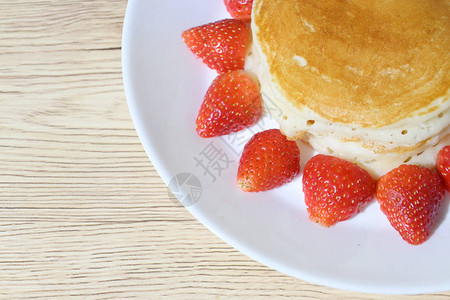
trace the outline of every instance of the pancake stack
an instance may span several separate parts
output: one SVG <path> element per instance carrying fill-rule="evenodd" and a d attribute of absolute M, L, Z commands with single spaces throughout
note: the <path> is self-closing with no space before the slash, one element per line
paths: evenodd
<path fill-rule="evenodd" d="M 264 100 L 268 106 L 277 107 L 273 116 L 278 122 L 283 133 L 290 139 L 304 141 L 321 153 L 334 155 L 358 163 L 376 175 L 381 175 L 403 163 L 411 163 L 429 166 L 435 165 L 437 152 L 450 141 L 450 3 L 445 0 L 381 0 L 377 1 L 359 0 L 340 1 L 336 0 L 255 0 L 253 6 L 252 26 L 253 42 L 245 68 L 259 79 Z"/>

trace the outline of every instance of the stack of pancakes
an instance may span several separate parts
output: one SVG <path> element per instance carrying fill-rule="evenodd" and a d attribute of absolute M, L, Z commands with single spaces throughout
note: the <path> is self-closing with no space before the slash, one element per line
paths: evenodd
<path fill-rule="evenodd" d="M 273 115 L 288 138 L 302 140 L 321 153 L 334 155 L 363 165 L 375 175 L 381 175 L 403 163 L 413 163 L 428 166 L 434 166 L 437 153 L 450 139 L 450 22 L 450 2 L 446 0 L 345 0 L 254 0 L 252 21 L 253 41 L 246 68 L 258 77 L 265 102 L 277 107 L 282 113 Z"/>

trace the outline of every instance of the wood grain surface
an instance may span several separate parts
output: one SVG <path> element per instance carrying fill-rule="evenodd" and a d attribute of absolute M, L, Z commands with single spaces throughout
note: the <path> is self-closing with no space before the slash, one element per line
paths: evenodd
<path fill-rule="evenodd" d="M 254 261 L 230 247 L 206 229 L 183 208 L 174 203 L 165 186 L 148 159 L 133 128 L 123 90 L 121 68 L 121 38 L 122 24 L 127 2 L 99 0 L 79 1 L 0 1 L 0 238 L 0 297 L 6 299 L 20 298 L 59 299 L 73 298 L 94 299 L 136 298 L 143 299 L 175 298 L 186 299 L 271 298 L 324 299 L 398 299 L 398 296 L 369 295 L 338 290 L 316 285 L 286 276 Z M 431 295 L 401 296 L 405 299 L 450 299 L 450 292 Z"/>

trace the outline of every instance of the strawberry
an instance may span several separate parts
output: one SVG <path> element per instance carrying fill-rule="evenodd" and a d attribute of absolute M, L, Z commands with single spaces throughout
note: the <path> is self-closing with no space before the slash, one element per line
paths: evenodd
<path fill-rule="evenodd" d="M 411 244 L 416 245 L 423 243 L 429 237 L 432 226 L 438 214 L 441 203 L 445 193 L 445 190 L 441 180 L 436 172 L 424 167 L 404 164 L 398 167 L 381 177 L 378 182 L 376 195 L 382 212 L 386 215 L 390 223 L 400 234 L 404 240 Z"/>
<path fill-rule="evenodd" d="M 225 19 L 223 20 L 192 28 L 182 33 L 182 38 L 191 51 L 198 57 L 202 59 L 205 64 L 212 69 L 216 70 L 219 74 L 230 70 L 243 69 L 245 61 L 247 44 L 249 35 L 249 27 L 243 22 L 236 19 Z"/>
<path fill-rule="evenodd" d="M 293 180 L 300 170 L 300 151 L 295 141 L 290 141 L 277 129 L 270 129 L 256 134 L 250 139 L 244 147 L 240 160 L 238 169 L 237 180 L 239 187 L 243 190 L 249 192 L 255 192 L 269 190 L 280 186 Z"/>
<path fill-rule="evenodd" d="M 372 201 L 375 193 L 376 183 L 367 171 L 350 162 L 336 157 L 319 154 L 308 161 L 305 167 L 303 177 L 303 189 L 305 196 L 305 201 L 310 218 L 321 225 L 327 227 L 331 226 L 338 222 L 346 220 L 359 213 L 362 208 Z"/>
<path fill-rule="evenodd" d="M 262 99 L 257 84 L 242 70 L 235 70 L 218 75 L 211 85 L 206 94 L 198 115 L 196 122 L 196 129 L 198 134 L 202 137 L 210 137 L 229 134 L 230 133 L 239 131 L 257 122 L 262 114 Z"/>
<path fill-rule="evenodd" d="M 251 14 L 252 10 L 253 0 L 224 0 L 225 5 L 228 11 L 233 18 L 239 19 L 245 21 L 247 21 L 251 19 Z"/>
<path fill-rule="evenodd" d="M 440 176 L 441 176 L 445 183 L 446 188 L 450 193 L 450 146 L 445 146 L 444 148 L 439 151 L 437 158 L 437 162 L 436 164 L 437 170 Z"/>

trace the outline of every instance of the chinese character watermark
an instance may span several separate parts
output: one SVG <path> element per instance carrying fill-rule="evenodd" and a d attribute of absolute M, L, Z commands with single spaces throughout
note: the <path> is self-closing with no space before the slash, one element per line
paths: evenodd
<path fill-rule="evenodd" d="M 263 93 L 264 101 L 264 105 L 262 114 L 260 119 L 254 126 L 248 127 L 243 130 L 219 137 L 230 150 L 239 158 L 245 145 L 256 133 L 266 130 L 268 125 L 273 119 L 274 115 L 280 118 L 283 114 L 283 112 L 272 99 Z"/>
<path fill-rule="evenodd" d="M 262 91 L 261 93 L 264 100 L 264 108 L 263 115 L 269 115 L 269 117 L 274 116 L 275 116 L 278 118 L 282 117 L 283 115 L 283 110 L 275 103 L 271 97 Z"/>
<path fill-rule="evenodd" d="M 211 141 L 194 159 L 196 162 L 196 167 L 200 167 L 203 171 L 203 175 L 207 175 L 211 178 L 212 182 L 215 182 L 217 178 L 221 176 L 223 171 L 227 170 L 232 162 L 235 162 L 229 159 L 228 155 L 221 149 L 214 145 L 214 141 Z"/>
<path fill-rule="evenodd" d="M 204 176 L 207 176 L 214 183 L 224 172 L 228 170 L 230 166 L 235 160 L 230 159 L 228 155 L 231 152 L 235 157 L 239 158 L 245 145 L 255 134 L 266 129 L 269 121 L 272 121 L 272 116 L 281 117 L 283 112 L 277 104 L 266 94 L 262 92 L 264 103 L 262 115 L 259 121 L 254 125 L 243 130 L 226 135 L 220 136 L 219 138 L 230 151 L 225 151 L 214 143 L 217 139 L 212 141 L 194 157 L 195 164 L 196 167 L 201 169 Z"/>

